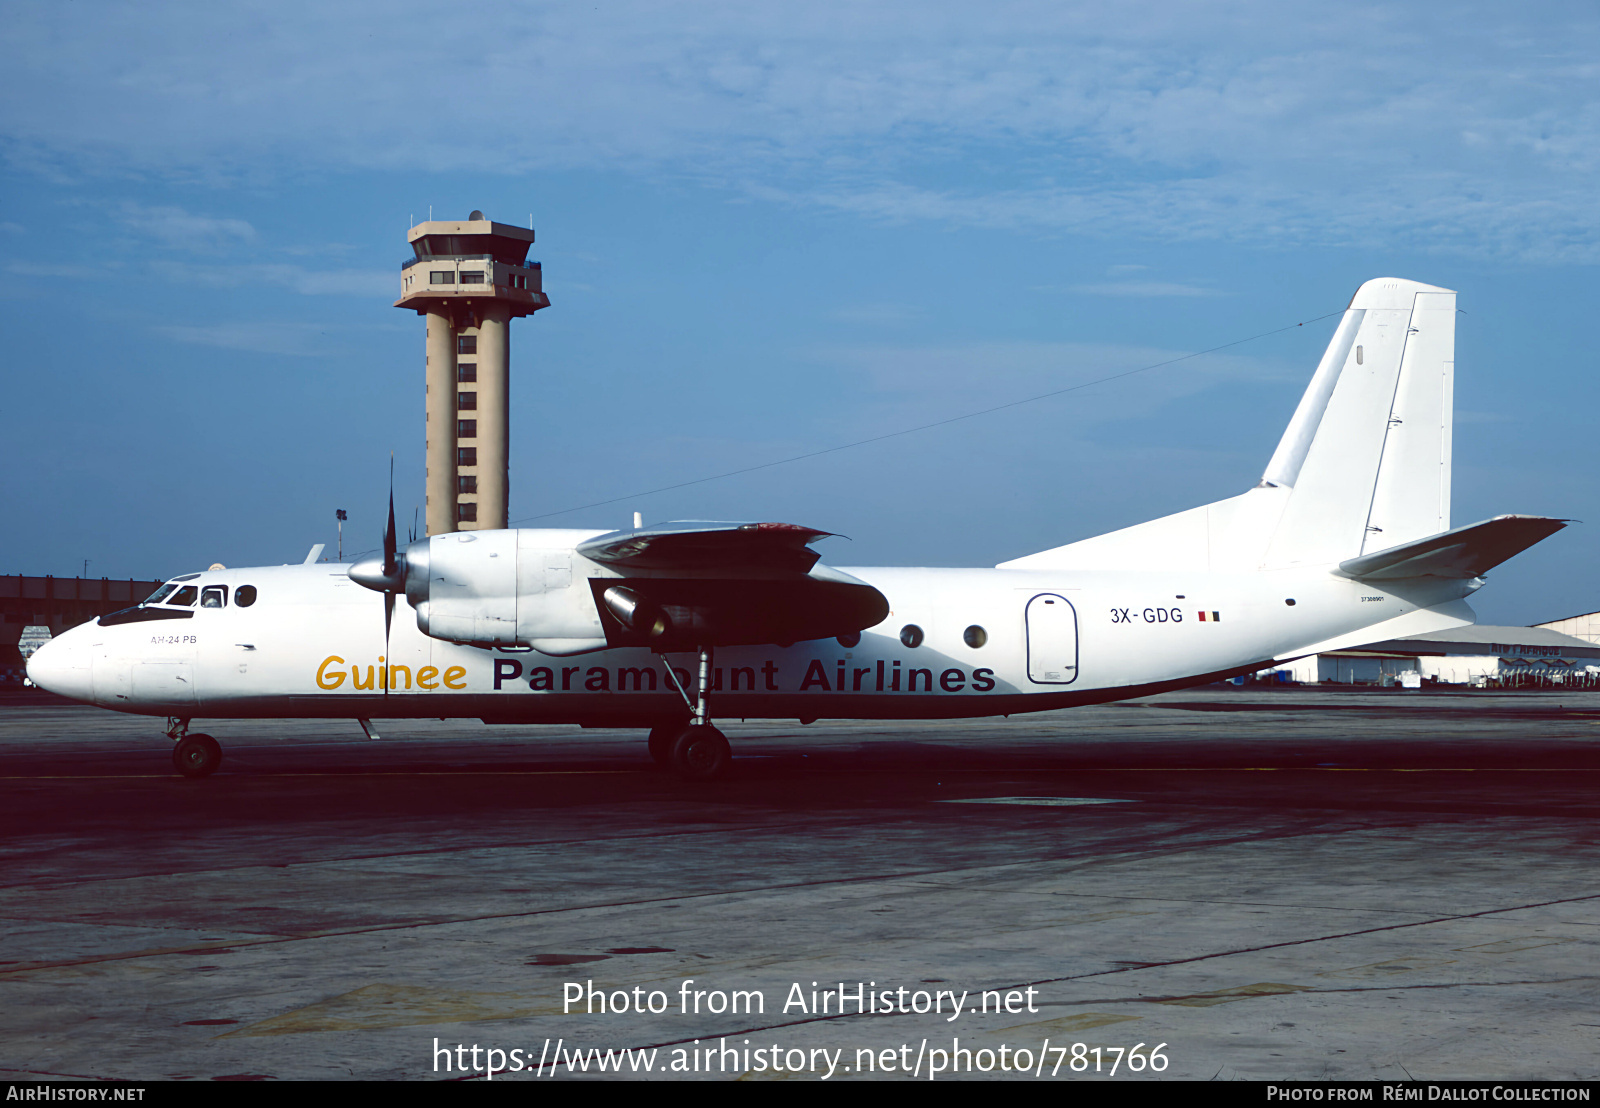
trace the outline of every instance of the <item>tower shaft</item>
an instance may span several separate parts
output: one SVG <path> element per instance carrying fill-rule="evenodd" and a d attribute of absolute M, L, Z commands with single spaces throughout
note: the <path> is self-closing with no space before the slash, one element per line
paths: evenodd
<path fill-rule="evenodd" d="M 408 236 L 416 255 L 402 267 L 402 296 L 395 304 L 426 317 L 425 425 L 427 472 L 426 532 L 429 536 L 460 530 L 504 528 L 508 525 L 510 322 L 550 305 L 543 291 L 540 263 L 524 260 L 534 232 L 489 221 L 476 212 L 464 222 L 429 221 L 412 228 Z"/>

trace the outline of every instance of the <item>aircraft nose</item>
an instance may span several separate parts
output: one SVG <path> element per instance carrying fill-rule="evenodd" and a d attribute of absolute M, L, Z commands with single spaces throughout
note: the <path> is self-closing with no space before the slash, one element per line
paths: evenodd
<path fill-rule="evenodd" d="M 26 673 L 33 684 L 55 694 L 82 701 L 93 701 L 92 677 L 88 652 L 58 637 L 44 644 L 29 657 L 26 663 Z"/>

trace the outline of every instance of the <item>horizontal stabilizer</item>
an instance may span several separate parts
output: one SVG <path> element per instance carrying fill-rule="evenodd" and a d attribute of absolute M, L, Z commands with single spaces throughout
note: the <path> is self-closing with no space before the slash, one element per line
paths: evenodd
<path fill-rule="evenodd" d="M 1427 576 L 1464 579 L 1477 577 L 1566 526 L 1568 521 L 1538 516 L 1505 515 L 1341 562 L 1338 572 L 1348 577 L 1364 579 L 1395 579 Z"/>

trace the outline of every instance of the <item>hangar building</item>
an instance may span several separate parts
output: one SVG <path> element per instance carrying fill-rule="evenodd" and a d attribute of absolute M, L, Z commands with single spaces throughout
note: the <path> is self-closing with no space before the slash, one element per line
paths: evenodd
<path fill-rule="evenodd" d="M 1474 625 L 1408 637 L 1377 641 L 1357 648 L 1309 656 L 1267 672 L 1276 679 L 1306 683 L 1419 686 L 1424 683 L 1488 687 L 1570 686 L 1600 687 L 1600 642 L 1579 638 L 1544 625 L 1529 627 Z"/>

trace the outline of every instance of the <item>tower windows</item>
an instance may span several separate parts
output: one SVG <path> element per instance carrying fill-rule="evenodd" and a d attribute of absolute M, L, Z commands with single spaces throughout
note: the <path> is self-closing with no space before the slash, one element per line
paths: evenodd
<path fill-rule="evenodd" d="M 457 476 L 458 494 L 476 494 L 477 490 L 477 485 L 476 476 Z"/>
<path fill-rule="evenodd" d="M 456 275 L 454 271 L 430 271 L 430 283 L 434 285 L 456 284 Z"/>
<path fill-rule="evenodd" d="M 456 506 L 456 517 L 458 522 L 477 522 L 477 504 L 472 502 L 467 503 L 458 503 Z"/>
<path fill-rule="evenodd" d="M 457 465 L 460 467 L 475 467 L 477 464 L 477 451 L 475 447 L 462 447 L 457 449 Z"/>
<path fill-rule="evenodd" d="M 476 392 L 460 392 L 458 395 L 458 410 L 476 410 Z"/>
<path fill-rule="evenodd" d="M 458 355 L 475 355 L 477 352 L 477 335 L 458 335 L 457 350 Z"/>
<path fill-rule="evenodd" d="M 460 274 L 460 283 L 465 284 L 485 284 L 485 275 L 483 271 L 462 271 Z"/>
<path fill-rule="evenodd" d="M 476 438 L 476 425 L 477 421 L 473 419 L 457 421 L 457 438 Z"/>
<path fill-rule="evenodd" d="M 475 363 L 458 363 L 457 372 L 457 376 L 458 382 L 477 382 L 477 367 Z"/>

